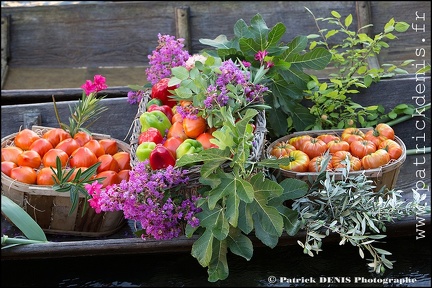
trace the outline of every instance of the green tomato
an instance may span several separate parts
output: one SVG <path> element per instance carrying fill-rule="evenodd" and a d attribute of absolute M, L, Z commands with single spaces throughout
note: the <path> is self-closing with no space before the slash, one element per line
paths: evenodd
<path fill-rule="evenodd" d="M 154 127 L 154 128 L 158 129 L 163 137 L 167 134 L 166 133 L 171 126 L 172 125 L 169 119 L 162 111 L 156 110 L 155 111 L 147 112 L 142 113 L 140 117 L 141 128 L 141 132 L 147 131 L 150 127 Z"/>
<path fill-rule="evenodd" d="M 186 139 L 180 144 L 176 150 L 176 159 L 178 159 L 182 157 L 183 155 L 197 153 L 201 152 L 203 150 L 203 146 L 202 145 L 198 140 L 192 139 Z"/>
<path fill-rule="evenodd" d="M 151 153 L 155 148 L 157 144 L 154 142 L 143 142 L 139 145 L 138 146 L 136 152 L 137 159 L 141 162 L 145 161 L 145 160 L 149 159 Z"/>

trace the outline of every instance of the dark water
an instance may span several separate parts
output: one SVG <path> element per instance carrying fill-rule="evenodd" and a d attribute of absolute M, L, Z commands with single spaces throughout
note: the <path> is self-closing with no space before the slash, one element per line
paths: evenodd
<path fill-rule="evenodd" d="M 367 261 L 360 258 L 357 248 L 346 244 L 342 246 L 324 242 L 322 252 L 313 258 L 304 254 L 298 246 L 278 247 L 274 249 L 266 248 L 255 248 L 253 258 L 249 262 L 230 253 L 228 257 L 230 272 L 228 279 L 214 283 L 207 282 L 207 273 L 189 253 L 128 255 L 69 258 L 50 260 L 12 261 L 2 261 L 1 274 L 1 287 L 173 287 L 364 287 L 431 287 L 431 262 L 430 239 L 415 240 L 414 237 L 388 239 L 386 243 L 379 246 L 393 253 L 388 259 L 396 261 L 393 269 L 387 271 L 381 276 L 368 272 L 366 265 Z M 276 276 L 276 284 L 270 284 L 268 280 L 268 276 Z M 309 280 L 317 282 L 309 284 Z M 390 283 L 400 281 L 405 283 Z"/>

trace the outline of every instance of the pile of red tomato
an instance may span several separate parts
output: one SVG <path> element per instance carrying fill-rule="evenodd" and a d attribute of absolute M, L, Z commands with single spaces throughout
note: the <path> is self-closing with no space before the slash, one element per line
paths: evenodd
<path fill-rule="evenodd" d="M 58 156 L 63 169 L 75 169 L 71 179 L 73 179 L 80 168 L 83 171 L 98 162 L 100 162 L 96 172 L 95 178 L 105 178 L 102 183 L 104 187 L 129 179 L 130 163 L 130 154 L 120 148 L 116 140 L 106 138 L 102 139 L 98 139 L 84 132 L 79 132 L 72 137 L 68 132 L 60 128 L 47 129 L 41 136 L 31 129 L 24 129 L 18 132 L 9 146 L 2 147 L 1 154 L 1 171 L 7 176 L 17 181 L 28 184 L 45 185 L 53 186 L 55 183 L 53 176 L 55 175 L 51 168 L 56 169 L 56 161 Z"/>
<path fill-rule="evenodd" d="M 306 134 L 297 136 L 290 138 L 286 141 L 280 141 L 270 148 L 269 154 L 277 158 L 286 157 L 290 159 L 289 165 L 279 166 L 283 169 L 298 172 L 319 172 L 324 158 L 324 154 L 328 151 L 331 156 L 327 166 L 327 170 L 335 170 L 339 168 L 345 167 L 346 159 L 350 162 L 350 169 L 355 171 L 372 169 L 380 167 L 389 163 L 392 159 L 396 160 L 402 155 L 403 149 L 401 145 L 395 141 L 395 136 L 393 128 L 384 123 L 380 123 L 376 127 L 365 131 L 357 128 L 347 128 L 342 131 L 341 135 L 329 134 L 321 134 L 317 136 L 313 136 Z"/>

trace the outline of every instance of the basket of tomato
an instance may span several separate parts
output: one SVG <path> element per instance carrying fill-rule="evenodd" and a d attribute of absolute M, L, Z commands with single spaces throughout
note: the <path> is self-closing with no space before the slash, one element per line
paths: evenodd
<path fill-rule="evenodd" d="M 266 149 L 266 158 L 278 158 L 285 157 L 289 159 L 289 163 L 273 171 L 277 178 L 295 178 L 307 181 L 315 180 L 323 169 L 338 177 L 342 176 L 341 169 L 349 165 L 350 174 L 357 174 L 364 173 L 369 179 L 373 180 L 376 192 L 383 187 L 390 189 L 395 187 L 401 166 L 406 158 L 406 147 L 402 140 L 394 134 L 394 130 L 388 124 L 382 123 L 370 128 L 351 128 L 331 130 L 317 130 L 296 132 L 273 141 Z M 327 166 L 322 169 L 322 164 Z"/>
<path fill-rule="evenodd" d="M 126 223 L 122 211 L 96 213 L 94 209 L 87 205 L 85 196 L 80 193 L 76 206 L 72 204 L 70 191 L 60 192 L 53 189 L 55 173 L 58 167 L 56 161 L 60 159 L 63 175 L 72 170 L 70 179 L 76 177 L 77 173 L 82 173 L 96 163 L 100 164 L 89 179 L 98 178 L 103 180 L 101 184 L 105 186 L 120 183 L 122 179 L 128 179 L 130 167 L 130 149 L 129 145 L 108 135 L 94 133 L 90 135 L 80 131 L 73 137 L 63 129 L 38 126 L 33 126 L 32 129 L 23 129 L 2 139 L 2 171 L 1 175 L 2 185 L 2 193 L 22 207 L 39 225 L 48 234 L 70 235 L 74 236 L 97 237 L 113 234 Z"/>

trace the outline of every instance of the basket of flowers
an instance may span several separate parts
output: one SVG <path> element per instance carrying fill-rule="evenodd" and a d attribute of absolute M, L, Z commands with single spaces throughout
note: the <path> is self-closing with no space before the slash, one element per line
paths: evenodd
<path fill-rule="evenodd" d="M 92 133 L 83 124 L 106 110 L 104 107 L 99 107 L 99 101 L 105 97 L 97 98 L 97 92 L 106 88 L 104 76 L 96 75 L 93 82 L 89 80 L 82 87 L 84 91 L 82 97 L 74 109 L 67 125 L 59 121 L 61 128 L 34 126 L 30 129 L 23 129 L 11 135 L 4 137 L 1 142 L 2 152 L 2 194 L 6 196 L 22 207 L 38 224 L 46 233 L 77 236 L 98 237 L 113 234 L 125 224 L 125 220 L 121 212 L 98 213 L 88 205 L 89 195 L 84 186 L 95 181 L 104 186 L 115 183 L 127 178 L 130 168 L 130 147 L 125 142 L 112 138 L 108 135 Z M 57 118 L 59 116 L 55 107 Z"/>
<path fill-rule="evenodd" d="M 188 222 L 193 227 L 197 227 L 199 222 L 195 215 L 202 210 L 197 204 L 201 196 L 201 183 L 199 179 L 206 170 L 202 163 L 182 166 L 177 165 L 183 157 L 192 157 L 205 150 L 221 151 L 226 148 L 228 139 L 225 135 L 227 121 L 239 127 L 241 137 L 247 138 L 244 156 L 252 161 L 257 161 L 263 156 L 266 127 L 263 98 L 268 89 L 258 82 L 265 73 L 264 67 L 256 71 L 251 69 L 247 62 L 227 60 L 205 54 L 191 55 L 183 49 L 183 39 L 176 39 L 172 36 L 159 34 L 159 45 L 149 57 L 151 66 L 146 70 L 150 86 L 138 86 L 128 93 L 128 103 L 138 104 L 137 113 L 130 130 L 131 168 L 130 181 L 104 189 L 94 186 L 90 192 L 93 198 L 90 204 L 101 211 L 123 211 L 126 218 L 137 222 L 137 234 L 143 238 L 168 239 L 185 234 L 185 227 Z M 223 160 L 219 162 L 215 160 L 214 164 L 229 170 L 229 165 Z M 246 112 L 250 107 L 258 110 L 257 114 L 252 117 Z"/>

